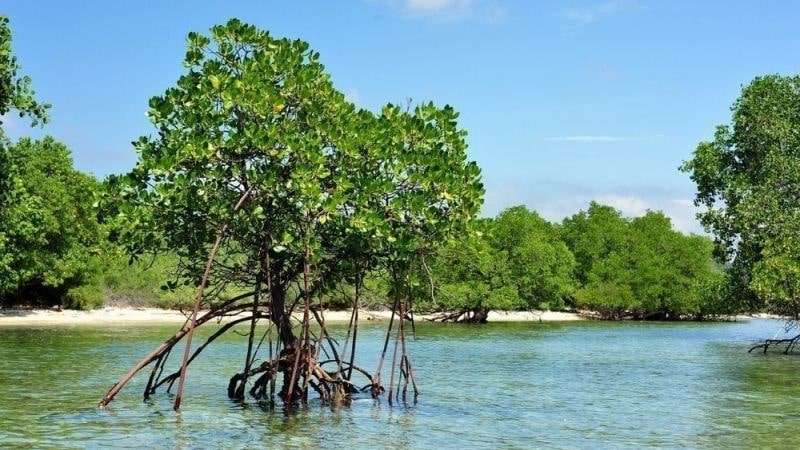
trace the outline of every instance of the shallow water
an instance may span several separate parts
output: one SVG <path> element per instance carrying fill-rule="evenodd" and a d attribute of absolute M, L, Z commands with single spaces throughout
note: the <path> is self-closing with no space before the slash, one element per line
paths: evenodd
<path fill-rule="evenodd" d="M 93 328 L 86 327 L 0 328 L 0 446 L 226 448 L 260 447 L 339 448 L 460 448 L 467 447 L 512 448 L 550 447 L 559 448 L 685 447 L 800 448 L 800 416 L 796 399 L 800 397 L 800 356 L 746 354 L 749 342 L 773 335 L 781 324 L 775 321 L 755 320 L 735 323 L 616 323 L 600 322 L 493 324 L 482 326 L 420 325 L 410 349 L 422 390 L 417 406 L 395 407 L 366 398 L 355 401 L 352 406 L 334 411 L 314 404 L 289 416 L 250 404 L 242 406 L 226 399 L 227 378 L 242 367 L 244 338 L 232 333 L 214 343 L 190 369 L 183 409 L 179 414 L 171 411 L 170 395 L 160 393 L 147 403 L 140 399 L 146 376 L 136 378 L 105 411 L 94 406 L 111 383 L 134 362 L 174 330 L 176 326 Z M 360 334 L 360 363 L 367 368 L 374 367 L 384 327 L 370 323 Z"/>

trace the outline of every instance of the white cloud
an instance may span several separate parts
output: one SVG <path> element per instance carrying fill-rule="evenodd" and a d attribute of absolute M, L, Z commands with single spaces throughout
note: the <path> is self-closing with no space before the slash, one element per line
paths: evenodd
<path fill-rule="evenodd" d="M 542 140 L 554 142 L 567 142 L 590 143 L 615 142 L 640 141 L 655 140 L 663 137 L 663 135 L 641 136 L 623 136 L 601 135 L 572 135 L 570 136 L 562 136 L 546 137 Z"/>
<path fill-rule="evenodd" d="M 633 192 L 628 188 L 618 191 L 600 191 L 590 188 L 560 184 L 533 186 L 510 182 L 487 185 L 486 201 L 483 210 L 484 216 L 494 216 L 502 210 L 515 205 L 525 205 L 538 212 L 546 219 L 555 222 L 561 222 L 564 218 L 586 209 L 592 200 L 618 209 L 625 217 L 639 217 L 650 211 L 661 211 L 670 218 L 675 229 L 685 233 L 705 234 L 703 228 L 695 217 L 699 209 L 695 207 L 691 199 L 674 197 L 666 190 L 662 192 L 643 187 L 637 192 Z"/>
<path fill-rule="evenodd" d="M 599 203 L 614 207 L 620 211 L 624 216 L 631 217 L 636 217 L 644 215 L 649 211 L 661 211 L 671 219 L 674 228 L 685 233 L 704 233 L 704 230 L 696 218 L 698 208 L 694 206 L 692 200 L 686 199 L 673 199 L 649 200 L 635 196 L 612 195 L 599 195 L 595 200 Z"/>
<path fill-rule="evenodd" d="M 4 115 L 0 116 L 0 120 L 4 124 L 2 125 L 6 132 L 12 135 L 15 135 L 21 132 L 23 128 L 23 125 L 18 117 L 16 113 L 11 113 Z"/>
<path fill-rule="evenodd" d="M 631 138 L 620 136 L 606 136 L 584 135 L 579 135 L 577 136 L 565 136 L 547 137 L 543 139 L 546 141 L 569 142 L 615 142 L 626 141 L 631 140 Z"/>
<path fill-rule="evenodd" d="M 607 0 L 602 2 L 586 6 L 568 8 L 562 11 L 562 17 L 574 26 L 585 26 L 599 21 L 607 17 L 639 7 L 639 2 L 636 0 Z"/>
<path fill-rule="evenodd" d="M 647 201 L 639 197 L 614 195 L 603 195 L 599 196 L 594 200 L 599 203 L 614 207 L 615 208 L 622 212 L 622 214 L 630 217 L 634 217 L 644 215 L 649 210 L 653 209 L 652 205 Z"/>
<path fill-rule="evenodd" d="M 348 101 L 357 105 L 361 103 L 361 98 L 360 91 L 355 88 L 351 88 L 353 89 L 349 89 L 344 92 L 345 97 Z"/>
<path fill-rule="evenodd" d="M 439 12 L 447 9 L 452 10 L 462 10 L 469 9 L 473 4 L 473 0 L 405 0 L 405 6 L 408 10 L 416 12 Z"/>
<path fill-rule="evenodd" d="M 449 20 L 471 19 L 475 18 L 493 23 L 500 21 L 505 15 L 505 10 L 497 0 L 377 0 L 378 3 L 382 3 L 402 13 L 412 16 L 421 16 Z"/>
<path fill-rule="evenodd" d="M 2 121 L 2 127 L 7 137 L 15 140 L 24 137 L 33 137 L 35 138 L 43 136 L 43 132 L 41 127 L 34 127 L 31 125 L 31 121 L 29 117 L 20 118 L 17 112 L 11 112 L 4 115 L 0 116 L 0 121 Z"/>
<path fill-rule="evenodd" d="M 681 231 L 688 233 L 707 234 L 695 216 L 700 210 L 694 204 L 692 200 L 686 199 L 672 199 L 667 202 L 663 209 L 665 214 L 667 214 L 672 220 L 674 227 Z"/>

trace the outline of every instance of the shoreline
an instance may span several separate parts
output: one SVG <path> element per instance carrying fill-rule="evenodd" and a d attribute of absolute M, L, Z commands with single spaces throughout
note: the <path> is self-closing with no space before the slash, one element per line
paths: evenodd
<path fill-rule="evenodd" d="M 188 318 L 179 310 L 144 307 L 105 307 L 92 310 L 18 309 L 0 309 L 0 327 L 13 326 L 63 326 L 92 325 L 111 326 L 181 324 Z M 586 313 L 555 311 L 489 311 L 487 319 L 488 323 L 511 322 L 571 322 L 575 321 L 600 320 Z M 388 321 L 391 315 L 391 311 L 367 310 L 359 310 L 359 323 Z M 325 310 L 323 314 L 327 323 L 340 324 L 349 322 L 351 311 L 345 310 Z M 784 318 L 770 314 L 758 313 L 750 315 L 736 315 L 720 321 L 735 321 L 755 319 L 773 319 L 780 320 Z M 416 316 L 419 321 L 426 321 L 436 317 L 436 314 L 425 314 Z M 240 315 L 224 317 L 223 322 L 246 316 L 247 312 Z M 301 313 L 295 313 L 297 318 L 301 317 Z"/>
<path fill-rule="evenodd" d="M 187 320 L 183 313 L 177 310 L 154 308 L 116 307 L 105 307 L 92 310 L 75 310 L 65 309 L 60 311 L 52 309 L 0 309 L 0 327 L 7 326 L 60 326 L 83 325 L 136 325 L 181 324 Z M 491 322 L 559 322 L 589 320 L 576 313 L 553 311 L 512 311 L 508 312 L 490 311 L 487 320 Z M 359 322 L 388 321 L 391 315 L 390 311 L 359 310 Z M 351 311 L 329 310 L 323 312 L 326 323 L 349 323 Z M 419 320 L 431 319 L 436 315 L 418 315 Z M 223 322 L 231 320 L 238 316 L 224 317 Z"/>

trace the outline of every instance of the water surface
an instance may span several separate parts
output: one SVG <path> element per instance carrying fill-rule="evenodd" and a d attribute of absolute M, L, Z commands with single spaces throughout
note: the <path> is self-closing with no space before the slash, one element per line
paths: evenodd
<path fill-rule="evenodd" d="M 780 322 L 755 320 L 735 323 L 619 323 L 597 322 L 493 324 L 483 326 L 419 325 L 411 350 L 422 392 L 417 406 L 395 407 L 367 398 L 356 400 L 351 407 L 333 411 L 315 404 L 288 416 L 252 404 L 240 405 L 227 399 L 225 390 L 229 376 L 242 368 L 244 338 L 232 333 L 214 343 L 191 368 L 182 412 L 172 412 L 170 395 L 160 393 L 147 403 L 140 400 L 145 376 L 136 378 L 105 411 L 94 406 L 104 392 L 131 364 L 175 330 L 175 326 L 7 328 L 0 328 L 0 443 L 4 447 L 131 447 L 207 448 L 211 447 L 388 448 L 605 448 L 678 447 L 800 448 L 800 410 L 800 356 L 746 354 L 750 342 L 775 334 Z M 360 335 L 360 365 L 373 369 L 384 327 L 370 323 Z"/>

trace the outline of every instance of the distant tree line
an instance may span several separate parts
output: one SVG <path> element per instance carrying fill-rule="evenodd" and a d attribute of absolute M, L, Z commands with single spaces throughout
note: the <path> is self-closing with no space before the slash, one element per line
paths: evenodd
<path fill-rule="evenodd" d="M 604 318 L 621 318 L 625 317 L 655 319 L 702 318 L 734 312 L 723 299 L 724 268 L 713 257 L 713 242 L 708 238 L 696 235 L 686 235 L 674 230 L 668 217 L 659 212 L 651 212 L 633 219 L 624 218 L 617 209 L 592 202 L 587 209 L 565 219 L 559 224 L 551 224 L 523 206 L 508 208 L 495 218 L 479 220 L 470 235 L 447 243 L 427 265 L 431 273 L 429 290 L 419 289 L 418 297 L 426 299 L 422 304 L 433 310 L 452 311 L 450 318 L 482 321 L 489 310 L 552 309 L 574 308 L 591 311 Z M 418 286 L 424 287 L 427 273 L 422 273 Z"/>

